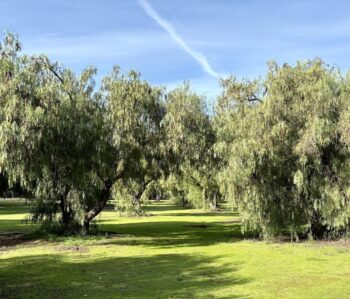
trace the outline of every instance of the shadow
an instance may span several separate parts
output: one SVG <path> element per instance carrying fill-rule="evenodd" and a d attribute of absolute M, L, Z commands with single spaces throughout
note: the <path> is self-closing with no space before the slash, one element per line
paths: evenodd
<path fill-rule="evenodd" d="M 1 234 L 14 233 L 30 233 L 34 231 L 38 226 L 38 225 L 30 223 L 31 222 L 27 223 L 21 219 L 17 219 L 14 220 L 10 219 L 1 219 L 0 217 L 0 236 Z"/>
<path fill-rule="evenodd" d="M 208 211 L 199 212 L 200 210 L 178 206 L 176 206 L 165 201 L 154 203 L 148 205 L 144 207 L 144 212 L 169 212 L 167 213 L 161 213 L 161 215 L 174 216 L 239 216 L 238 212 L 229 210 L 225 208 L 220 211 L 216 212 Z M 29 213 L 30 209 L 30 204 L 23 199 L 19 200 L 20 199 L 0 199 L 0 215 L 8 215 L 25 214 Z M 104 211 L 114 211 L 115 207 L 113 203 L 107 205 L 104 209 Z M 185 211 L 187 212 L 180 212 Z"/>
<path fill-rule="evenodd" d="M 0 216 L 3 215 L 8 215 L 25 214 L 29 213 L 30 209 L 29 203 L 28 205 L 27 203 L 26 205 L 25 200 L 19 200 L 5 199 L 7 200 L 0 199 Z"/>
<path fill-rule="evenodd" d="M 165 216 L 230 216 L 234 217 L 239 215 L 238 211 L 233 211 L 226 208 L 225 208 L 220 211 L 215 212 L 209 211 L 202 211 L 190 208 L 189 208 L 178 206 L 173 205 L 168 203 L 161 202 L 156 204 L 151 204 L 144 207 L 144 211 L 148 213 L 153 213 L 158 216 L 157 212 L 167 212 L 165 213 L 161 213 L 158 215 Z"/>
<path fill-rule="evenodd" d="M 154 212 L 162 211 L 177 210 L 190 210 L 190 208 L 178 207 L 170 204 L 168 203 L 160 202 L 156 204 L 154 203 L 150 204 L 144 207 L 144 210 L 147 212 L 151 211 Z"/>
<path fill-rule="evenodd" d="M 30 203 L 24 199 L 0 199 L 0 247 L 15 244 L 15 245 L 28 242 L 26 241 L 32 238 L 32 236 L 28 236 L 28 234 L 32 234 L 39 226 L 27 220 L 31 209 Z"/>
<path fill-rule="evenodd" d="M 235 242 L 243 239 L 240 224 L 227 222 L 215 222 L 205 223 L 182 221 L 150 222 L 140 222 L 117 224 L 110 224 L 101 221 L 99 228 L 103 231 L 115 233 L 121 236 L 111 239 L 107 239 L 105 244 L 124 245 L 142 245 L 156 247 L 196 246 L 206 246 L 226 242 Z"/>
<path fill-rule="evenodd" d="M 133 298 L 222 298 L 247 298 L 227 291 L 225 295 L 221 295 L 223 289 L 245 284 L 252 280 L 240 277 L 236 273 L 240 265 L 234 264 L 224 264 L 219 262 L 219 257 L 207 258 L 182 254 L 164 254 L 152 256 L 101 258 L 88 259 L 90 256 L 75 254 L 68 257 L 60 254 L 50 254 L 25 257 L 15 257 L 2 260 L 0 267 L 0 298 Z"/>
<path fill-rule="evenodd" d="M 159 214 L 162 216 L 200 216 L 204 217 L 209 216 L 230 216 L 235 217 L 239 216 L 238 212 L 192 212 L 186 213 L 178 212 L 174 211 L 176 212 L 171 212 Z"/>
<path fill-rule="evenodd" d="M 0 231 L 0 251 L 7 250 L 18 245 L 27 245 L 25 246 L 37 244 L 41 239 L 40 237 L 34 234 L 29 233 L 15 232 L 11 232 L 1 233 Z"/>

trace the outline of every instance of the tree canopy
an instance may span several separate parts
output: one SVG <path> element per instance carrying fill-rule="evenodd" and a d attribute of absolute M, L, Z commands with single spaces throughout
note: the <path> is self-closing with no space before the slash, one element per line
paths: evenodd
<path fill-rule="evenodd" d="M 232 78 L 225 82 L 225 91 L 218 103 L 218 118 L 223 120 L 218 132 L 220 153 L 226 155 L 226 166 L 221 170 L 226 191 L 239 208 L 246 229 L 253 229 L 267 236 L 289 232 L 292 238 L 307 233 L 314 237 L 321 237 L 331 234 L 338 234 L 348 230 L 349 217 L 348 184 L 349 155 L 347 142 L 346 117 L 348 109 L 348 79 L 342 77 L 338 70 L 328 66 L 318 59 L 312 61 L 298 62 L 294 68 L 286 64 L 281 67 L 271 62 L 265 81 L 259 82 L 239 82 Z"/>
<path fill-rule="evenodd" d="M 222 92 L 216 100 L 214 112 L 208 112 L 207 99 L 191 90 L 189 83 L 185 83 L 170 91 L 163 87 L 150 84 L 135 71 L 123 74 L 118 66 L 96 88 L 94 79 L 97 69 L 87 67 L 80 75 L 43 55 L 21 55 L 21 45 L 16 35 L 8 33 L 0 46 L 0 173 L 4 186 L 17 184 L 29 194 L 33 203 L 33 219 L 65 231 L 88 231 L 92 220 L 103 210 L 110 199 L 117 199 L 118 208 L 127 208 L 140 216 L 143 202 L 148 197 L 158 198 L 167 195 L 178 203 L 206 209 L 217 209 L 225 201 L 240 212 L 244 232 L 253 232 L 265 238 L 288 233 L 292 240 L 308 236 L 314 238 L 337 237 L 348 233 L 350 216 L 350 100 L 350 77 L 317 59 L 279 66 L 270 61 L 265 78 L 254 80 L 238 79 L 233 76 L 221 80 Z"/>

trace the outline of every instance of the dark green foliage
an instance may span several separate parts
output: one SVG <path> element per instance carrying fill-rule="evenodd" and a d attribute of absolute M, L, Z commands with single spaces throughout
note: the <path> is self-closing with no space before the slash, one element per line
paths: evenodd
<path fill-rule="evenodd" d="M 224 82 L 225 92 L 218 104 L 219 139 L 218 150 L 227 159 L 221 175 L 230 198 L 237 204 L 241 212 L 246 229 L 258 230 L 266 237 L 290 232 L 292 239 L 305 234 L 318 238 L 339 236 L 349 229 L 349 166 L 350 158 L 346 140 L 347 136 L 346 119 L 349 105 L 348 80 L 343 78 L 336 70 L 325 65 L 319 59 L 309 62 L 299 63 L 294 67 L 286 65 L 279 67 L 272 63 L 266 78 L 262 84 L 255 82 L 238 82 L 233 79 Z"/>

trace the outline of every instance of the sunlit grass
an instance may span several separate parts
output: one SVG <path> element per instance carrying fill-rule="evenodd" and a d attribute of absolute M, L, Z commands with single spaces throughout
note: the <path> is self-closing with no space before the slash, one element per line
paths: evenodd
<path fill-rule="evenodd" d="M 26 204 L 25 200 L 13 199 L 0 199 L 0 232 L 24 232 L 32 231 L 35 227 L 35 225 L 30 225 L 26 224 L 26 218 L 30 209 L 29 205 Z"/>
<path fill-rule="evenodd" d="M 147 217 L 118 217 L 116 212 L 112 210 L 105 211 L 98 221 L 100 229 L 108 233 L 99 236 L 58 238 L 31 241 L 0 249 L 0 298 L 12 297 L 17 298 L 350 298 L 350 250 L 337 244 L 327 245 L 323 243 L 305 242 L 297 244 L 285 243 L 269 243 L 242 238 L 237 214 L 226 211 L 214 214 L 201 211 L 177 208 L 166 202 L 151 205 L 147 209 Z M 0 201 L 0 232 L 31 230 L 21 222 L 28 208 L 21 203 Z"/>

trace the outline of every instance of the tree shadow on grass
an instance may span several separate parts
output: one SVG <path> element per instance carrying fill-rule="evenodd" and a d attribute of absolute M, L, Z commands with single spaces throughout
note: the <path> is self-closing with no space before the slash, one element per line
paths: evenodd
<path fill-rule="evenodd" d="M 153 203 L 144 207 L 144 211 L 149 214 L 155 214 L 161 216 L 204 216 L 202 217 L 209 216 L 230 216 L 234 217 L 239 215 L 237 211 L 233 211 L 226 208 L 216 212 L 208 211 L 203 211 L 194 209 L 167 204 L 162 203 L 156 204 Z M 162 212 L 158 214 L 157 212 Z"/>
<path fill-rule="evenodd" d="M 26 214 L 28 213 L 30 209 L 30 205 L 28 204 L 26 204 L 25 200 L 14 200 L 10 199 L 6 200 L 0 199 L 0 216 L 3 215 L 11 215 L 22 214 Z"/>
<path fill-rule="evenodd" d="M 101 230 L 115 233 L 121 236 L 106 240 L 106 244 L 125 245 L 142 245 L 156 247 L 196 246 L 204 246 L 213 245 L 218 243 L 239 241 L 243 239 L 240 226 L 238 223 L 221 222 L 214 222 L 201 224 L 197 222 L 177 221 L 170 221 L 166 222 L 139 222 L 120 224 L 114 224 L 102 223 L 100 226 Z"/>
<path fill-rule="evenodd" d="M 8 250 L 12 247 L 14 247 L 18 245 L 27 245 L 25 246 L 34 245 L 38 245 L 43 240 L 41 240 L 39 235 L 31 233 L 15 232 L 7 232 L 3 233 L 0 233 L 0 252 Z"/>
<path fill-rule="evenodd" d="M 23 232 L 27 232 L 31 230 L 32 226 L 25 223 L 25 219 L 27 214 L 29 213 L 30 207 L 29 205 L 25 205 L 25 200 L 6 200 L 0 199 L 0 247 L 1 245 L 1 234 L 12 232 L 18 233 Z"/>
<path fill-rule="evenodd" d="M 158 215 L 161 216 L 184 216 L 189 217 L 187 216 L 193 217 L 191 216 L 198 217 L 204 217 L 215 216 L 213 217 L 222 216 L 226 216 L 237 217 L 239 216 L 238 212 L 225 211 L 217 212 L 182 212 L 175 211 L 171 212 L 168 212 L 160 214 Z M 152 210 L 150 210 L 151 212 L 152 214 Z"/>
<path fill-rule="evenodd" d="M 0 236 L 1 234 L 16 233 L 30 233 L 34 231 L 38 226 L 36 224 L 28 223 L 27 223 L 22 219 L 15 220 L 11 219 L 0 219 Z"/>
<path fill-rule="evenodd" d="M 180 207 L 173 205 L 169 203 L 162 202 L 152 203 L 144 207 L 144 210 L 148 212 L 150 211 L 155 212 L 159 212 L 173 210 L 190 210 L 190 208 Z"/>
<path fill-rule="evenodd" d="M 217 256 L 211 258 L 181 254 L 165 254 L 141 257 L 123 257 L 92 259 L 91 255 L 71 255 L 69 259 L 63 255 L 42 255 L 2 259 L 0 266 L 0 298 L 7 298 L 137 298 L 247 298 L 231 291 L 235 286 L 248 283 L 250 279 L 239 277 L 237 271 L 240 265 L 220 263 Z"/>

